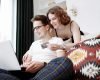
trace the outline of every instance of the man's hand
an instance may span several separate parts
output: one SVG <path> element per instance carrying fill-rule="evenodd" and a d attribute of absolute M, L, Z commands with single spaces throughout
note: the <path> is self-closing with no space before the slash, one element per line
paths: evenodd
<path fill-rule="evenodd" d="M 35 61 L 31 61 L 27 66 L 26 68 L 26 72 L 34 73 L 38 71 L 43 68 L 44 64 L 44 62 Z"/>
<path fill-rule="evenodd" d="M 24 54 L 22 61 L 23 61 L 23 64 L 20 66 L 24 67 L 28 67 L 26 66 L 29 65 L 32 60 L 32 56 L 26 53 L 25 52 L 25 56 Z"/>
<path fill-rule="evenodd" d="M 22 59 L 23 63 L 28 61 L 28 62 L 32 60 L 32 56 L 27 53 L 25 53 Z"/>

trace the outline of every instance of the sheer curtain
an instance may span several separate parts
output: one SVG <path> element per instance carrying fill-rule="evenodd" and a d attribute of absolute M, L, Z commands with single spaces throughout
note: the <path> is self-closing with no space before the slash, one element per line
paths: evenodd
<path fill-rule="evenodd" d="M 33 16 L 33 0 L 0 0 L 1 1 L 0 4 L 0 39 L 1 43 L 3 41 L 10 40 L 12 43 L 18 59 L 20 63 L 22 58 L 22 57 L 24 53 L 28 50 L 30 46 L 33 41 L 33 37 L 32 26 L 33 28 L 31 21 L 30 21 Z"/>
<path fill-rule="evenodd" d="M 0 42 L 4 41 L 9 40 L 11 41 L 15 50 L 16 50 L 16 36 L 15 38 L 16 34 L 16 0 L 0 0 Z"/>

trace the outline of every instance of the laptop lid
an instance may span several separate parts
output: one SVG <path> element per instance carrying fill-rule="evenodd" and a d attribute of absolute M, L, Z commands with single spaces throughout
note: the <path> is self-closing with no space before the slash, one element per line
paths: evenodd
<path fill-rule="evenodd" d="M 4 42 L 0 42 L 0 67 L 1 69 L 10 70 L 21 70 L 21 68 L 18 61 L 16 56 L 14 50 L 10 41 L 6 41 Z"/>

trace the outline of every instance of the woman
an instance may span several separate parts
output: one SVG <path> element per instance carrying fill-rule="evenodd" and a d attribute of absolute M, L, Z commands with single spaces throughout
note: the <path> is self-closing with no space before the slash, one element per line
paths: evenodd
<path fill-rule="evenodd" d="M 67 12 L 64 11 L 64 9 L 58 6 L 56 6 L 52 7 L 52 8 L 48 10 L 47 15 L 48 19 L 49 17 L 50 22 L 53 26 L 55 28 L 56 34 L 59 38 L 60 36 L 65 42 L 67 39 L 68 44 L 67 42 L 66 45 L 63 45 L 62 48 L 70 49 L 68 48 L 70 48 L 81 41 L 81 33 L 80 29 L 78 25 L 74 20 L 73 22 L 69 16 L 68 16 Z M 53 50 L 55 50 L 62 47 L 60 46 L 60 47 L 55 44 L 53 45 L 49 45 L 49 47 Z"/>

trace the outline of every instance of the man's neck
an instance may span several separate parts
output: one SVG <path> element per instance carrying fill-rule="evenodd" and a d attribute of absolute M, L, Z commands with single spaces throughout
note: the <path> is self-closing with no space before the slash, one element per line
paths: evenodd
<path fill-rule="evenodd" d="M 47 34 L 46 34 L 44 38 L 42 38 L 42 42 L 44 43 L 49 41 L 52 37 L 53 36 L 51 36 Z"/>

